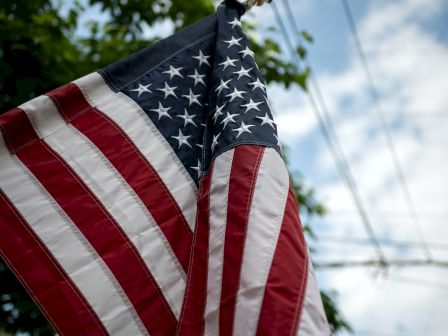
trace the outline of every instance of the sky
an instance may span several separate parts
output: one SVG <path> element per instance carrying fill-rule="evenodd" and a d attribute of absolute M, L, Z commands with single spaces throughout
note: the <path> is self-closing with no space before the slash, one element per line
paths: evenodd
<path fill-rule="evenodd" d="M 376 236 L 385 239 L 421 242 L 422 237 L 430 244 L 432 257 L 438 260 L 448 260 L 448 151 L 448 97 L 446 89 L 448 85 L 448 2 L 439 0 L 348 0 L 379 100 L 374 100 L 370 83 L 362 64 L 340 0 L 290 0 L 294 17 L 300 29 L 308 31 L 314 38 L 314 42 L 309 48 L 309 60 L 331 117 L 340 143 Z M 432 267 L 391 267 L 386 271 L 374 267 L 370 268 L 316 269 L 320 287 L 338 292 L 337 301 L 344 316 L 353 327 L 355 335 L 446 335 L 446 313 L 448 309 L 448 270 Z M 272 84 L 268 89 L 277 117 L 280 139 L 290 147 L 290 168 L 301 172 L 307 184 L 316 190 L 317 198 L 327 206 L 328 213 L 323 219 L 311 219 L 311 224 L 320 240 L 316 242 L 310 241 L 314 261 L 368 260 L 377 258 L 376 250 L 368 242 L 368 237 L 350 192 L 339 172 L 322 134 L 306 94 L 297 87 L 287 91 Z M 387 259 L 426 259 L 421 244 L 381 245 Z M 384 130 L 378 116 L 383 112 L 419 221 L 415 221 L 404 193 Z M 251 20 L 277 25 L 272 9 L 268 5 L 253 10 Z M 362 238 L 364 244 L 341 242 L 347 237 Z M 277 7 L 281 10 L 282 19 L 287 23 L 282 0 L 276 0 Z"/>
<path fill-rule="evenodd" d="M 289 0 L 294 18 L 300 30 L 306 30 L 314 37 L 314 43 L 308 47 L 308 59 L 333 122 L 337 137 L 376 236 L 381 238 L 420 244 L 380 244 L 387 260 L 424 259 L 426 255 L 421 247 L 422 236 L 435 260 L 448 260 L 448 110 L 448 25 L 448 0 L 348 0 L 379 100 L 374 100 L 370 83 L 362 64 L 340 0 Z M 337 301 L 343 315 L 353 327 L 354 335 L 445 336 L 448 307 L 448 270 L 434 267 L 391 267 L 386 270 L 371 268 L 316 269 L 320 287 L 337 292 Z M 378 256 L 371 244 L 350 192 L 323 137 L 306 93 L 296 87 L 287 90 L 277 85 L 269 85 L 268 93 L 275 112 L 281 141 L 289 146 L 290 169 L 301 172 L 307 185 L 315 189 L 317 199 L 327 206 L 328 214 L 322 218 L 306 218 L 320 239 L 316 241 L 309 241 L 314 261 L 372 260 Z M 413 218 L 378 113 L 383 113 L 419 220 Z M 246 20 L 277 26 L 271 5 L 265 5 L 246 14 Z M 174 28 L 168 21 L 153 27 L 145 27 L 146 36 L 168 36 Z M 103 20 L 107 18 L 95 8 L 84 19 Z M 271 33 L 283 44 L 286 60 L 289 56 L 283 34 Z M 287 22 L 282 0 L 274 0 L 286 25 Z M 347 243 L 347 238 L 362 240 L 362 244 Z M 287 25 L 291 38 L 293 30 Z M 263 29 L 258 34 L 268 34 Z"/>

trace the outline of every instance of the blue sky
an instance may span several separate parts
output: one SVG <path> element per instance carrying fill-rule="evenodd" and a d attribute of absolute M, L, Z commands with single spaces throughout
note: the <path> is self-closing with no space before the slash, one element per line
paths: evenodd
<path fill-rule="evenodd" d="M 448 154 L 448 93 L 448 2 L 440 0 L 349 0 L 386 119 L 392 131 L 392 136 L 420 221 L 426 242 L 448 244 Z M 344 14 L 341 0 L 289 0 L 299 27 L 314 36 L 314 42 L 309 48 L 309 58 L 331 115 L 334 120 L 337 134 L 375 231 L 379 237 L 408 241 L 419 241 L 417 225 L 410 214 L 386 141 L 385 134 L 378 121 L 376 104 L 372 98 L 370 87 L 362 67 Z M 343 314 L 352 325 L 356 335 L 421 335 L 446 336 L 446 313 L 448 309 L 448 269 L 414 268 L 390 268 L 387 273 L 374 269 L 316 270 L 321 287 L 339 292 L 338 301 Z M 326 205 L 329 211 L 323 219 L 315 219 L 311 222 L 316 231 L 325 235 L 368 238 L 349 192 L 339 174 L 333 159 L 323 138 L 305 93 L 295 86 L 286 92 L 282 87 L 271 84 L 267 90 L 276 112 L 281 140 L 290 147 L 290 168 L 301 172 L 309 185 L 316 189 L 318 199 Z M 376 257 L 374 249 L 367 245 L 338 244 L 323 240 L 309 243 L 316 249 L 314 260 L 364 260 Z M 391 247 L 383 246 L 387 258 L 424 258 L 423 250 L 405 245 Z M 269 4 L 248 13 L 245 19 L 277 26 Z M 172 32 L 172 25 L 165 21 L 155 27 L 145 27 L 145 33 L 149 36 L 159 35 L 166 36 Z M 432 249 L 433 258 L 448 260 L 448 250 Z M 102 19 L 97 7 L 83 19 Z M 282 0 L 274 0 L 279 8 L 286 22 Z M 283 37 L 277 34 L 276 38 L 284 45 Z"/>
<path fill-rule="evenodd" d="M 446 149 L 448 142 L 447 80 L 448 70 L 448 3 L 435 0 L 375 0 L 367 1 L 349 0 L 359 33 L 380 99 L 381 108 L 392 131 L 392 136 L 420 221 L 426 241 L 448 244 L 448 177 L 448 160 Z M 295 18 L 300 28 L 309 31 L 316 41 L 309 49 L 309 57 L 330 113 L 334 121 L 337 134 L 375 231 L 379 237 L 409 241 L 419 241 L 418 229 L 409 211 L 386 141 L 385 134 L 377 118 L 377 106 L 372 98 L 370 87 L 360 62 L 340 0 L 290 0 Z M 434 268 L 390 268 L 388 273 L 373 269 L 316 270 L 321 287 L 335 290 L 340 294 L 338 300 L 343 314 L 353 326 L 356 335 L 446 335 L 445 315 L 448 310 L 448 271 Z M 280 138 L 291 147 L 290 168 L 301 171 L 309 185 L 315 188 L 319 199 L 327 205 L 329 212 L 325 218 L 312 221 L 315 230 L 328 236 L 367 237 L 350 194 L 341 177 L 319 130 L 317 122 L 304 93 L 297 88 L 285 92 L 279 87 L 270 85 L 268 92 L 277 113 Z M 367 245 L 338 244 L 322 239 L 311 244 L 317 251 L 313 256 L 315 260 L 363 260 L 376 258 L 375 250 Z M 398 247 L 382 247 L 388 259 L 425 258 L 421 250 L 402 245 Z M 269 6 L 254 9 L 254 20 L 277 24 Z M 448 251 L 432 250 L 433 258 L 448 260 Z M 277 6 L 283 10 L 282 0 L 276 0 Z"/>

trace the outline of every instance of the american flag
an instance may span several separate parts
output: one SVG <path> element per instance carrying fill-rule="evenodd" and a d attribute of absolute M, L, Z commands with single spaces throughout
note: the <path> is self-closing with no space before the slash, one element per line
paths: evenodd
<path fill-rule="evenodd" d="M 60 335 L 329 335 L 329 331 L 304 239 L 287 171 L 281 155 L 276 126 L 270 110 L 264 83 L 240 24 L 241 8 L 221 5 L 215 14 L 125 59 L 34 99 L 0 116 L 0 253 Z"/>

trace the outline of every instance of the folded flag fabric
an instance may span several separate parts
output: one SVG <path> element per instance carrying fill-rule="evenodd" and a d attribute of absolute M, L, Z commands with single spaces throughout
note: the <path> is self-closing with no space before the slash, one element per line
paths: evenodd
<path fill-rule="evenodd" d="M 265 85 L 239 21 L 244 8 L 232 1 L 233 5 L 221 5 L 215 14 L 125 59 L 38 97 L 0 116 L 0 250 L 2 256 L 39 306 L 58 334 L 66 335 L 330 335 L 309 257 L 287 171 L 281 155 L 276 126 L 269 107 Z"/>

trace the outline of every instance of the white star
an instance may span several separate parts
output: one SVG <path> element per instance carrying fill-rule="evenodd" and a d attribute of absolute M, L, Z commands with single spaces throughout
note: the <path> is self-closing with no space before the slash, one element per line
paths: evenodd
<path fill-rule="evenodd" d="M 211 145 L 211 150 L 213 154 L 213 152 L 215 148 L 217 144 L 218 146 L 218 141 L 217 141 L 220 135 L 220 133 L 215 136 L 213 136 L 212 144 Z"/>
<path fill-rule="evenodd" d="M 267 124 L 273 128 L 274 129 L 276 128 L 274 127 L 275 123 L 274 120 L 270 118 L 268 114 L 266 113 L 264 117 L 261 117 L 257 116 L 256 118 L 261 120 L 262 121 L 261 126 Z"/>
<path fill-rule="evenodd" d="M 199 94 L 195 95 L 192 91 L 193 90 L 189 89 L 189 94 L 187 95 L 182 95 L 182 97 L 184 97 L 188 99 L 189 101 L 189 106 L 190 106 L 194 103 L 198 104 L 198 105 L 202 106 L 203 105 L 199 102 L 198 97 L 202 96 Z"/>
<path fill-rule="evenodd" d="M 232 37 L 231 39 L 227 41 L 223 41 L 223 42 L 228 44 L 228 48 L 229 48 L 235 45 L 240 46 L 241 46 L 240 42 L 238 42 L 242 40 L 242 38 L 238 38 L 238 39 L 233 36 Z"/>
<path fill-rule="evenodd" d="M 263 90 L 263 91 L 265 90 L 265 86 L 259 79 L 258 77 L 254 82 L 248 84 L 248 85 L 253 86 L 252 91 L 253 91 L 257 88 L 259 88 Z"/>
<path fill-rule="evenodd" d="M 245 76 L 250 78 L 249 71 L 253 69 L 254 68 L 245 69 L 242 65 L 241 68 L 239 71 L 235 71 L 234 74 L 238 74 L 238 78 L 236 79 L 240 79 L 240 78 Z"/>
<path fill-rule="evenodd" d="M 180 70 L 182 70 L 182 67 L 176 68 L 170 65 L 170 69 L 166 71 L 162 72 L 165 74 L 169 74 L 171 79 L 176 76 L 178 76 L 182 78 L 185 78 L 180 74 Z"/>
<path fill-rule="evenodd" d="M 256 103 L 251 99 L 250 99 L 249 103 L 240 105 L 243 107 L 247 107 L 246 108 L 245 114 L 246 113 L 251 110 L 254 109 L 258 111 L 260 111 L 258 107 L 258 105 L 262 104 L 264 102 L 256 102 Z"/>
<path fill-rule="evenodd" d="M 234 67 L 235 65 L 234 63 L 238 60 L 236 59 L 230 59 L 227 55 L 227 57 L 226 61 L 223 62 L 219 64 L 221 66 L 222 65 L 224 66 L 223 70 L 224 70 L 229 66 L 230 66 Z"/>
<path fill-rule="evenodd" d="M 153 92 L 148 89 L 149 86 L 150 88 L 151 84 L 144 85 L 140 84 L 139 83 L 139 87 L 136 89 L 130 91 L 134 91 L 138 92 L 138 96 L 139 98 L 141 94 L 145 92 L 151 93 Z"/>
<path fill-rule="evenodd" d="M 198 158 L 198 162 L 197 166 L 195 166 L 189 167 L 192 169 L 196 171 L 197 171 L 198 177 L 199 180 L 201 173 L 201 169 L 202 169 L 200 160 Z"/>
<path fill-rule="evenodd" d="M 242 93 L 246 93 L 246 91 L 240 91 L 236 89 L 238 88 L 234 88 L 234 91 L 226 96 L 227 97 L 231 97 L 230 102 L 234 100 L 236 98 L 243 98 Z"/>
<path fill-rule="evenodd" d="M 184 110 L 184 115 L 177 115 L 178 118 L 180 118 L 184 119 L 184 127 L 188 125 L 186 124 L 191 124 L 197 127 L 197 126 L 193 120 L 195 116 L 196 115 L 189 115 L 187 110 L 185 108 Z"/>
<path fill-rule="evenodd" d="M 221 106 L 217 107 L 213 117 L 214 123 L 216 123 L 218 117 L 222 115 L 223 113 L 222 111 L 225 106 L 225 104 L 224 104 Z"/>
<path fill-rule="evenodd" d="M 223 129 L 224 130 L 228 124 L 228 123 L 233 122 L 235 122 L 234 117 L 238 115 L 239 114 L 230 114 L 228 111 L 227 114 L 225 118 L 221 121 L 221 124 L 224 124 Z"/>
<path fill-rule="evenodd" d="M 199 83 L 204 85 L 205 87 L 206 85 L 203 79 L 204 76 L 205 78 L 205 75 L 203 75 L 199 74 L 197 70 L 195 68 L 195 72 L 194 75 L 189 75 L 187 76 L 195 80 L 194 86 L 195 86 Z"/>
<path fill-rule="evenodd" d="M 152 109 L 150 110 L 158 113 L 158 120 L 159 120 L 164 116 L 165 116 L 172 119 L 172 118 L 168 113 L 168 111 L 172 108 L 170 107 L 166 107 L 168 108 L 163 107 L 163 106 L 159 101 L 159 108 L 157 109 Z"/>
<path fill-rule="evenodd" d="M 245 56 L 249 56 L 253 58 L 254 58 L 254 52 L 250 49 L 249 48 L 247 45 L 246 48 L 244 50 L 237 52 L 243 54 L 243 58 L 247 57 Z"/>
<path fill-rule="evenodd" d="M 188 142 L 188 138 L 192 137 L 191 136 L 187 136 L 182 134 L 181 130 L 179 128 L 179 132 L 178 136 L 172 136 L 172 138 L 176 139 L 178 142 L 178 149 L 184 144 L 191 148 L 191 146 Z"/>
<path fill-rule="evenodd" d="M 253 125 L 245 125 L 244 122 L 242 122 L 240 127 L 233 130 L 233 131 L 238 132 L 237 136 L 235 137 L 237 138 L 242 134 L 248 132 L 246 133 L 251 133 L 250 129 L 248 128 L 253 127 L 255 126 Z"/>
<path fill-rule="evenodd" d="M 221 82 L 220 85 L 216 88 L 215 92 L 217 91 L 219 95 L 223 89 L 229 89 L 228 85 L 227 84 L 232 80 L 230 79 L 226 81 L 223 81 L 221 78 Z"/>
<path fill-rule="evenodd" d="M 199 62 L 199 67 L 203 64 L 207 64 L 205 65 L 210 66 L 209 61 L 208 63 L 208 58 L 210 58 L 210 56 L 207 56 L 203 54 L 201 50 L 199 51 L 199 56 L 193 56 L 193 58 L 198 60 Z"/>
<path fill-rule="evenodd" d="M 163 92 L 164 92 L 165 95 L 164 98 L 165 99 L 171 95 L 177 98 L 177 97 L 174 91 L 177 87 L 173 86 L 174 87 L 170 87 L 166 81 L 165 83 L 165 87 L 161 89 L 156 89 Z"/>
<path fill-rule="evenodd" d="M 236 17 L 232 20 L 234 21 L 227 21 L 229 22 L 227 23 L 232 25 L 232 29 L 236 27 L 237 26 L 241 27 L 241 23 Z"/>

